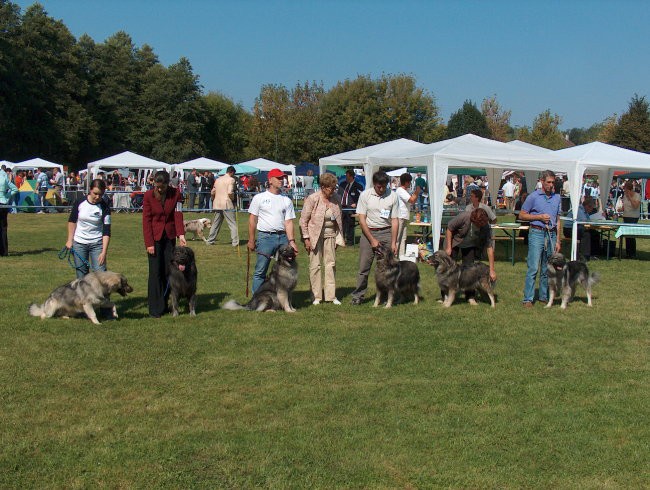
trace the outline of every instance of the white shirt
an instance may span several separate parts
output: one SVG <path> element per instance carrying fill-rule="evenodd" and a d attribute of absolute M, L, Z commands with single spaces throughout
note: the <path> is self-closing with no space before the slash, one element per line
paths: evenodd
<path fill-rule="evenodd" d="M 511 181 L 507 181 L 503 186 L 502 189 L 504 192 L 505 197 L 511 198 L 514 197 L 515 186 Z"/>
<path fill-rule="evenodd" d="M 404 188 L 400 186 L 396 191 L 398 198 L 398 217 L 401 219 L 409 219 L 410 211 L 410 207 L 409 200 L 411 196 Z"/>
<path fill-rule="evenodd" d="M 373 186 L 361 193 L 357 207 L 357 214 L 365 215 L 367 224 L 369 228 L 382 228 L 391 226 L 391 218 L 398 218 L 398 200 L 397 193 L 389 190 L 382 196 L 377 195 Z"/>
<path fill-rule="evenodd" d="M 254 195 L 248 210 L 249 213 L 258 217 L 257 230 L 264 232 L 272 232 L 285 231 L 285 227 L 284 222 L 289 219 L 293 219 L 296 217 L 292 201 L 287 197 L 280 194 L 274 194 L 268 191 Z"/>

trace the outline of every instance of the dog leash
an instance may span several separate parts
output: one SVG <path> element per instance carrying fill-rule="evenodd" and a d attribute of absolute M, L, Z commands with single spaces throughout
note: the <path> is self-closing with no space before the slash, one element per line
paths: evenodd
<path fill-rule="evenodd" d="M 77 270 L 81 270 L 84 265 L 90 269 L 90 265 L 88 261 L 82 257 L 72 248 L 68 249 L 65 245 L 58 254 L 58 258 L 62 260 L 67 259 L 68 263 L 73 269 Z M 82 265 L 78 266 L 75 265 L 74 256 L 82 262 Z"/>

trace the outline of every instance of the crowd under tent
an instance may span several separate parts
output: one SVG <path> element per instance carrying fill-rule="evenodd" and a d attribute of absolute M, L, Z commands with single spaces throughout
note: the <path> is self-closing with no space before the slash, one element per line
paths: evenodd
<path fill-rule="evenodd" d="M 295 186 L 296 178 L 296 169 L 295 165 L 283 164 L 262 158 L 258 158 L 253 160 L 242 162 L 238 165 L 243 165 L 250 166 L 256 168 L 261 171 L 266 172 L 270 171 L 272 169 L 277 168 L 281 170 L 286 173 L 291 174 L 291 179 L 290 184 L 293 188 Z"/>
<path fill-rule="evenodd" d="M 172 171 L 184 172 L 190 172 L 195 169 L 201 171 L 211 171 L 215 173 L 231 165 L 229 164 L 203 157 L 200 157 L 189 161 L 172 165 Z"/>
<path fill-rule="evenodd" d="M 137 154 L 129 151 L 126 151 L 119 154 L 108 157 L 103 159 L 88 163 L 87 168 L 90 177 L 86 181 L 87 187 L 90 182 L 98 176 L 101 171 L 110 172 L 116 169 L 128 169 L 136 175 L 138 183 L 145 181 L 150 174 L 158 170 L 165 170 L 170 171 L 172 166 L 168 164 L 146 157 Z"/>

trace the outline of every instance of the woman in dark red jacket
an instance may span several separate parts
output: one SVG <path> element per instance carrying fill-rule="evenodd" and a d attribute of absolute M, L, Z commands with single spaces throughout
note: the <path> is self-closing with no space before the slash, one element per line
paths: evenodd
<path fill-rule="evenodd" d="M 183 216 L 181 211 L 182 195 L 179 190 L 169 185 L 171 175 L 166 171 L 157 171 L 154 177 L 154 188 L 144 193 L 143 210 L 143 234 L 149 262 L 148 297 L 149 313 L 151 317 L 158 318 L 166 312 L 169 293 L 168 283 L 169 265 L 173 248 L 178 236 L 181 246 L 186 246 L 184 231 Z"/>

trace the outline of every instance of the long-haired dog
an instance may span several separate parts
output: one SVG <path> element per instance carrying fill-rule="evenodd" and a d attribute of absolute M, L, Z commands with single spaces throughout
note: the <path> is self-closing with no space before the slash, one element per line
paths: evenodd
<path fill-rule="evenodd" d="M 379 306 L 383 299 L 386 298 L 386 303 L 385 308 L 390 308 L 396 300 L 414 296 L 414 304 L 418 304 L 419 300 L 419 285 L 420 277 L 418 268 L 415 263 L 408 261 L 399 261 L 390 249 L 380 244 L 374 251 L 377 260 L 375 272 L 376 287 L 377 291 L 374 306 L 375 307 Z"/>
<path fill-rule="evenodd" d="M 449 307 L 453 304 L 456 294 L 459 290 L 477 290 L 489 297 L 491 305 L 491 307 L 495 308 L 495 293 L 494 295 L 495 284 L 490 278 L 490 273 L 489 268 L 486 264 L 478 262 L 469 265 L 461 266 L 443 250 L 436 251 L 430 260 L 430 264 L 434 266 L 437 274 L 437 278 L 443 298 L 443 307 Z"/>
<path fill-rule="evenodd" d="M 567 261 L 563 254 L 559 253 L 553 253 L 548 261 L 547 268 L 547 272 L 549 291 L 549 300 L 545 308 L 551 308 L 556 296 L 561 296 L 562 300 L 561 305 L 561 309 L 566 309 L 567 305 L 575 295 L 577 285 L 581 284 L 586 291 L 588 306 L 592 307 L 592 286 L 598 282 L 599 278 L 598 274 L 594 272 L 589 272 L 586 263 L 578 261 Z"/>
<path fill-rule="evenodd" d="M 223 305 L 223 309 L 230 310 L 238 310 L 243 309 L 257 311 L 273 311 L 281 309 L 287 312 L 296 312 L 291 303 L 291 295 L 297 284 L 298 280 L 298 267 L 296 259 L 296 253 L 290 245 L 283 245 L 278 251 L 277 260 L 267 277 L 260 287 L 256 290 L 250 302 L 245 305 L 241 305 L 232 299 Z"/>
<path fill-rule="evenodd" d="M 169 281 L 170 289 L 171 311 L 173 316 L 178 316 L 179 299 L 184 298 L 188 300 L 189 315 L 196 316 L 196 304 L 197 298 L 196 293 L 198 276 L 194 252 L 190 247 L 176 246 L 172 251 L 172 255 L 169 268 Z"/>
<path fill-rule="evenodd" d="M 201 238 L 202 240 L 207 241 L 203 233 L 203 229 L 211 227 L 211 220 L 207 218 L 199 218 L 201 219 L 189 220 L 184 220 L 184 227 L 186 238 L 189 232 L 193 233 L 193 241 L 197 237 Z"/>
<path fill-rule="evenodd" d="M 30 315 L 39 317 L 43 319 L 56 316 L 67 318 L 84 312 L 92 323 L 99 324 L 94 308 L 98 306 L 111 307 L 114 319 L 118 317 L 115 305 L 109 301 L 111 293 L 116 292 L 124 297 L 133 290 L 125 276 L 119 273 L 107 271 L 92 272 L 81 278 L 76 279 L 64 285 L 58 287 L 53 291 L 42 305 L 32 304 L 29 308 Z"/>

